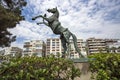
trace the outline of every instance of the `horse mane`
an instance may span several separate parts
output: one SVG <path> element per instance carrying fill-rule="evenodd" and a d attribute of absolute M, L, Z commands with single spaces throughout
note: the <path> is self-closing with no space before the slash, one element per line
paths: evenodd
<path fill-rule="evenodd" d="M 56 13 L 55 13 L 57 18 L 59 18 L 59 12 L 57 8 L 56 9 Z"/>

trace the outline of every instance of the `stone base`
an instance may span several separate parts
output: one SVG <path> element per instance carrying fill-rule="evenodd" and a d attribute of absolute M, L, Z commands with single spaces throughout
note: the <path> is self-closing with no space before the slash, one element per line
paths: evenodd
<path fill-rule="evenodd" d="M 75 64 L 75 67 L 80 69 L 81 73 L 80 77 L 75 78 L 75 80 L 92 80 L 90 79 L 91 77 L 91 72 L 89 70 L 89 63 L 87 62 L 83 62 L 79 61 L 81 62 L 75 61 L 74 66 Z"/>
<path fill-rule="evenodd" d="M 76 68 L 80 69 L 81 73 L 80 77 L 75 78 L 75 80 L 91 80 L 91 74 L 92 74 L 89 69 L 89 61 L 92 60 L 96 60 L 92 58 L 81 58 L 79 59 L 70 59 L 73 61 Z"/>

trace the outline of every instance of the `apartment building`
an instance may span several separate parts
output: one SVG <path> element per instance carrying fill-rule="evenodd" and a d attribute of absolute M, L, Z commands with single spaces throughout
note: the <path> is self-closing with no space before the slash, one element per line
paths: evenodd
<path fill-rule="evenodd" d="M 77 39 L 77 43 L 78 47 L 80 50 L 81 54 L 84 54 L 82 55 L 87 56 L 86 47 L 86 43 L 87 42 L 83 41 L 83 39 Z M 79 58 L 79 53 L 77 53 L 74 46 L 74 42 L 73 39 L 70 39 L 70 48 L 71 46 L 70 51 L 70 58 Z"/>
<path fill-rule="evenodd" d="M 118 39 L 104 39 L 106 43 L 107 46 L 108 44 L 108 46 L 118 42 L 120 40 Z"/>
<path fill-rule="evenodd" d="M 114 40 L 114 42 L 107 44 L 108 52 L 111 53 L 120 53 L 120 40 Z"/>
<path fill-rule="evenodd" d="M 30 56 L 35 55 L 41 57 L 45 56 L 45 48 L 46 50 L 44 41 L 40 40 L 33 40 L 31 41 L 25 42 L 24 45 L 24 49 L 23 56 L 29 55 Z"/>
<path fill-rule="evenodd" d="M 16 47 L 6 47 L 4 50 L 4 55 L 16 56 L 17 55 L 22 55 L 22 51 L 24 51 L 20 48 Z"/>
<path fill-rule="evenodd" d="M 95 53 L 100 53 L 98 52 L 106 53 L 107 52 L 106 49 L 106 41 L 103 39 L 90 38 L 86 40 L 87 44 L 87 48 L 88 54 Z"/>
<path fill-rule="evenodd" d="M 47 38 L 46 45 L 46 55 L 54 54 L 55 56 L 59 53 L 61 56 L 62 54 L 62 49 L 61 40 L 58 38 L 56 38 L 52 39 L 54 38 L 49 38 L 48 40 Z"/>

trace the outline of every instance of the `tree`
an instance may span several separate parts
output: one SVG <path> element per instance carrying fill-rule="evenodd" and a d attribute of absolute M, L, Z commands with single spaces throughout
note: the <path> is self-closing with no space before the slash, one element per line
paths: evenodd
<path fill-rule="evenodd" d="M 8 30 L 8 29 L 13 28 L 19 23 L 19 21 L 23 20 L 24 18 L 25 17 L 21 16 L 21 11 L 22 9 L 26 4 L 25 0 L 15 0 L 17 1 L 13 0 L 0 0 L 0 47 L 10 46 L 10 43 L 16 40 L 16 36 L 13 36 Z"/>
<path fill-rule="evenodd" d="M 103 48 L 98 48 L 99 53 L 103 53 Z"/>
<path fill-rule="evenodd" d="M 116 47 L 111 47 L 112 52 L 115 53 L 116 53 Z"/>
<path fill-rule="evenodd" d="M 110 53 L 110 49 L 107 45 L 105 49 L 107 52 L 108 53 Z"/>

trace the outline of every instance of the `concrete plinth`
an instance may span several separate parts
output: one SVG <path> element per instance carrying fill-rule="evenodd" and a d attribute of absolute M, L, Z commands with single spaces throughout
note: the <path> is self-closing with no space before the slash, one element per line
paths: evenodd
<path fill-rule="evenodd" d="M 76 62 L 78 63 L 74 63 L 75 67 L 80 69 L 81 73 L 81 76 L 74 79 L 77 80 L 90 80 L 91 76 L 91 72 L 89 70 L 89 63 L 85 62 Z"/>
<path fill-rule="evenodd" d="M 91 74 L 93 74 L 89 71 L 89 67 L 90 63 L 89 65 L 89 60 L 93 60 L 92 59 L 85 58 L 81 59 L 72 59 L 76 68 L 79 68 L 81 72 L 81 76 L 74 79 L 77 80 L 91 80 L 90 77 L 91 79 Z"/>

